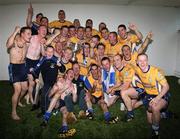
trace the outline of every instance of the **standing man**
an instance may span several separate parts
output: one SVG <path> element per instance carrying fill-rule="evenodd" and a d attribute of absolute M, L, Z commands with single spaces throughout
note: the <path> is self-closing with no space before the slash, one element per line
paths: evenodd
<path fill-rule="evenodd" d="M 20 29 L 21 28 L 17 26 L 14 31 L 12 35 L 8 38 L 6 45 L 6 46 L 9 50 L 10 58 L 9 73 L 10 77 L 10 81 L 13 83 L 14 93 L 12 97 L 12 112 L 11 116 L 13 120 L 20 120 L 20 118 L 17 114 L 17 112 L 16 110 L 18 102 L 22 105 L 20 102 L 20 98 L 24 95 L 27 90 L 27 74 L 25 64 L 25 59 L 27 51 L 31 37 L 31 28 L 27 27 L 23 27 Z M 20 31 L 20 33 L 18 36 L 18 32 Z"/>
<path fill-rule="evenodd" d="M 71 24 L 72 26 L 72 22 L 71 22 L 67 20 L 64 19 L 66 18 L 65 11 L 63 10 L 59 10 L 58 15 L 58 19 L 60 20 L 56 20 L 49 23 L 49 27 L 52 28 L 61 28 L 63 26 L 68 26 L 68 28 Z"/>

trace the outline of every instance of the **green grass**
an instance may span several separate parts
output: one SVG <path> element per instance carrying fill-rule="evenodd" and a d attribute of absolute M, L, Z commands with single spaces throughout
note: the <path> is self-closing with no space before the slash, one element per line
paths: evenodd
<path fill-rule="evenodd" d="M 22 120 L 17 122 L 12 120 L 10 116 L 11 114 L 11 98 L 13 91 L 12 86 L 8 82 L 2 81 L 0 83 L 0 139 L 10 139 L 14 138 L 25 139 L 36 139 L 34 138 L 42 139 L 40 138 L 46 139 L 57 138 L 57 132 L 61 124 L 61 115 L 59 114 L 56 116 L 52 116 L 47 128 L 43 129 L 39 126 L 42 120 L 35 117 L 38 111 L 32 112 L 30 110 L 32 106 L 28 105 L 24 108 L 18 108 L 18 114 L 21 116 Z M 128 123 L 123 122 L 119 121 L 119 123 L 112 125 L 108 125 L 104 123 L 103 113 L 98 106 L 94 105 L 95 113 L 95 120 L 91 121 L 87 119 L 82 120 L 78 120 L 78 122 L 69 126 L 72 128 L 76 128 L 77 132 L 73 138 L 76 139 L 82 138 L 83 139 L 90 139 L 99 138 L 108 139 L 112 138 L 113 139 L 120 138 L 124 139 L 125 138 L 135 138 L 144 139 L 149 138 L 150 134 L 150 128 L 148 124 L 147 125 L 145 110 L 143 107 L 140 108 L 135 111 L 135 119 Z M 180 128 L 180 119 L 170 119 L 168 120 L 162 120 L 161 123 L 161 133 L 160 131 L 161 138 L 168 138 L 175 139 L 179 138 L 180 132 L 179 134 Z M 178 85 L 176 77 L 167 77 L 168 81 L 170 85 L 170 91 L 172 95 L 170 106 L 169 108 L 179 116 L 180 114 L 180 85 Z M 123 119 L 124 113 L 119 110 L 120 105 L 118 101 L 114 106 L 110 108 L 110 111 L 113 116 L 118 116 Z M 78 112 L 78 107 L 76 107 L 76 115 Z"/>

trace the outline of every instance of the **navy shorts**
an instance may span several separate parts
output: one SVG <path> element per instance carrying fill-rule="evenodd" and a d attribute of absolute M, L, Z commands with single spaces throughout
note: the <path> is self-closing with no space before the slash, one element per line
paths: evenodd
<path fill-rule="evenodd" d="M 149 106 L 149 103 L 152 99 L 156 97 L 158 95 L 152 95 L 146 94 L 144 98 L 142 100 L 143 104 L 146 108 L 147 110 Z M 168 92 L 161 98 L 164 99 L 169 105 L 170 97 L 171 96 L 169 92 Z"/>
<path fill-rule="evenodd" d="M 22 82 L 27 81 L 27 72 L 25 63 L 21 64 L 14 64 L 10 63 L 8 67 L 10 81 L 11 83 Z"/>
<path fill-rule="evenodd" d="M 59 101 L 59 108 L 61 108 L 65 106 L 66 106 L 65 103 L 65 101 L 61 99 Z"/>
<path fill-rule="evenodd" d="M 119 96 L 120 96 L 121 90 L 116 90 L 118 91 L 115 91 L 114 95 Z"/>
<path fill-rule="evenodd" d="M 32 60 L 28 58 L 26 58 L 26 64 L 27 74 L 30 74 L 30 68 L 35 68 L 39 61 L 40 60 Z"/>
<path fill-rule="evenodd" d="M 133 88 L 137 91 L 135 92 L 139 92 L 138 93 L 139 98 L 137 99 L 143 99 L 144 98 L 146 94 L 144 88 L 135 87 Z"/>
<path fill-rule="evenodd" d="M 103 96 L 98 97 L 94 96 L 92 96 L 92 101 L 94 104 L 98 103 L 98 102 L 102 97 Z"/>

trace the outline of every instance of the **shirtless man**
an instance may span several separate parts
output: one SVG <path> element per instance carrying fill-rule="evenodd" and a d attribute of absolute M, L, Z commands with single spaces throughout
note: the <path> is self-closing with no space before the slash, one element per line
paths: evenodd
<path fill-rule="evenodd" d="M 27 74 L 25 64 L 25 59 L 27 51 L 31 37 L 31 28 L 27 27 L 23 27 L 20 29 L 21 28 L 17 26 L 14 31 L 12 35 L 9 37 L 7 41 L 6 46 L 9 50 L 10 58 L 9 72 L 10 76 L 10 80 L 13 84 L 14 89 L 14 93 L 12 97 L 12 112 L 11 116 L 13 120 L 20 120 L 20 118 L 17 114 L 16 110 L 18 102 L 20 102 L 21 97 L 24 96 L 24 95 L 27 90 Z M 18 35 L 18 33 L 20 30 L 20 35 Z"/>
<path fill-rule="evenodd" d="M 38 35 L 33 35 L 30 41 L 30 45 L 28 49 L 26 57 L 26 61 L 28 72 L 28 81 L 29 83 L 28 92 L 30 99 L 30 100 L 33 105 L 33 98 L 32 94 L 35 83 L 32 76 L 29 72 L 30 67 L 31 68 L 34 68 L 37 64 L 39 61 L 40 56 L 43 55 L 44 55 L 44 46 L 49 44 L 52 40 L 52 37 L 54 40 L 55 36 L 59 35 L 59 32 L 58 32 L 51 37 L 46 41 L 45 36 L 46 38 L 47 32 L 47 28 L 48 27 L 40 25 L 42 26 L 39 26 L 38 31 Z M 27 105 L 29 102 L 29 98 L 27 98 Z"/>

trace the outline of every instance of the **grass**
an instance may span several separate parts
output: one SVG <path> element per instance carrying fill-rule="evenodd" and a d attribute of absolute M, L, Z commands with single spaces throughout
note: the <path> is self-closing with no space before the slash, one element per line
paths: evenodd
<path fill-rule="evenodd" d="M 14 138 L 23 139 L 36 139 L 34 138 L 43 139 L 54 139 L 58 138 L 57 132 L 61 125 L 61 114 L 56 115 L 51 117 L 51 119 L 47 128 L 43 129 L 39 126 L 42 120 L 37 118 L 36 115 L 39 111 L 31 112 L 30 110 L 32 106 L 28 105 L 24 108 L 18 108 L 17 110 L 22 119 L 21 121 L 15 121 L 11 120 L 11 98 L 13 91 L 12 86 L 6 81 L 1 81 L 0 84 L 0 139 L 10 139 Z M 89 119 L 78 120 L 78 122 L 70 126 L 70 128 L 74 128 L 78 131 L 73 138 L 76 139 L 82 138 L 83 139 L 92 139 L 96 138 L 111 139 L 121 138 L 123 139 L 130 138 L 134 138 L 145 139 L 150 137 L 150 128 L 148 124 L 147 125 L 145 110 L 143 107 L 140 108 L 135 111 L 135 118 L 132 122 L 127 123 L 120 121 L 116 124 L 110 125 L 105 124 L 102 112 L 98 106 L 94 105 L 95 114 L 95 118 L 93 121 L 87 120 Z M 176 139 L 179 138 L 180 124 L 180 119 L 170 119 L 168 120 L 161 120 L 161 129 L 160 136 L 161 134 L 161 139 L 166 138 Z M 170 85 L 170 91 L 172 95 L 171 102 L 169 108 L 178 115 L 180 115 L 180 86 L 177 82 L 177 77 L 167 77 L 168 81 Z M 124 113 L 119 110 L 120 105 L 118 101 L 115 105 L 110 108 L 110 111 L 113 116 L 118 116 L 123 119 Z M 75 111 L 76 115 L 79 110 L 76 106 Z"/>

